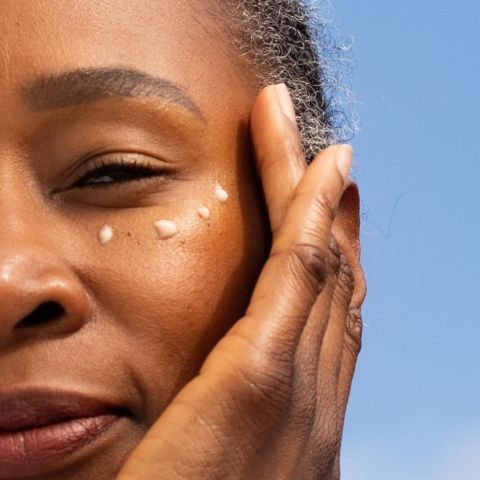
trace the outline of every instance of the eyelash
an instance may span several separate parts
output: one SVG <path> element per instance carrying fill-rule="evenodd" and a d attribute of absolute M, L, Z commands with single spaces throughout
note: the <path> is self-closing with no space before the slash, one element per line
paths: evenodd
<path fill-rule="evenodd" d="M 110 161 L 100 158 L 95 158 L 93 161 L 94 165 L 87 168 L 85 173 L 74 183 L 73 188 L 106 188 L 124 183 L 147 181 L 155 177 L 165 177 L 166 174 L 165 169 L 148 165 L 137 160 L 129 160 L 121 158 Z M 88 183 L 88 181 L 99 177 L 112 177 L 113 181 L 105 181 Z M 115 175 L 119 175 L 125 178 L 115 179 Z"/>

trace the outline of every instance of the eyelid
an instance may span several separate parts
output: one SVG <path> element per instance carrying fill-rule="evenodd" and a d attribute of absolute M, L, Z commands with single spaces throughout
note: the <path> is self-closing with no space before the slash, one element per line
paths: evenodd
<path fill-rule="evenodd" d="M 173 172 L 169 169 L 165 163 L 141 153 L 137 152 L 108 152 L 90 157 L 85 160 L 69 175 L 70 179 L 66 187 L 54 191 L 53 193 L 76 188 L 106 188 L 113 187 L 120 184 L 132 183 L 138 181 L 161 177 Z M 89 175 L 103 168 L 116 167 L 124 167 L 124 170 L 147 169 L 153 174 L 128 180 L 100 183 L 96 184 L 94 183 L 82 185 L 78 184 L 84 179 L 87 179 Z"/>

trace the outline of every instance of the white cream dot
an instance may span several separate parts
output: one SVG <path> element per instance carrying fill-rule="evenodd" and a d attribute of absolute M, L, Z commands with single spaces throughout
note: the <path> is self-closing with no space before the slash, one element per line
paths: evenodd
<path fill-rule="evenodd" d="M 106 225 L 100 230 L 99 235 L 99 240 L 102 245 L 106 245 L 113 237 L 113 229 L 108 225 Z"/>
<path fill-rule="evenodd" d="M 224 203 L 228 200 L 229 196 L 229 195 L 223 188 L 220 184 L 216 184 L 215 187 L 214 195 L 217 200 L 222 203 Z"/>
<path fill-rule="evenodd" d="M 153 223 L 155 228 L 156 228 L 159 238 L 164 239 L 168 239 L 176 235 L 178 232 L 176 225 L 173 221 L 167 220 L 159 220 Z"/>
<path fill-rule="evenodd" d="M 207 220 L 210 218 L 210 211 L 208 207 L 204 206 L 199 206 L 197 209 L 198 214 L 202 219 Z"/>

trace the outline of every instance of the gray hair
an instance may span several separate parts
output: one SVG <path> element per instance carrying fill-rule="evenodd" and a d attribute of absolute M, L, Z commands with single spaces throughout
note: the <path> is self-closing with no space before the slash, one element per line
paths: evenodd
<path fill-rule="evenodd" d="M 347 49 L 343 46 L 337 46 L 328 21 L 320 17 L 319 10 L 302 0 L 224 0 L 224 9 L 228 8 L 229 17 L 233 17 L 235 44 L 241 55 L 247 59 L 256 72 L 256 84 L 260 88 L 269 84 L 286 83 L 290 91 L 296 108 L 297 118 L 306 158 L 310 161 L 323 149 L 330 144 L 348 140 L 353 130 L 344 111 L 338 107 L 338 89 L 341 84 L 341 67 L 350 63 L 345 61 Z"/>

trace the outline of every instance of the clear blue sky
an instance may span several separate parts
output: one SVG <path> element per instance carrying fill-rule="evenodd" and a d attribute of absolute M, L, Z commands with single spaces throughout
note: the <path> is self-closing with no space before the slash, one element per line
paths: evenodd
<path fill-rule="evenodd" d="M 358 65 L 353 76 L 353 85 L 359 101 L 357 110 L 361 118 L 361 130 L 353 142 L 356 152 L 356 177 L 362 189 L 365 215 L 363 223 L 363 260 L 369 284 L 369 294 L 364 309 L 365 334 L 364 345 L 353 390 L 344 439 L 342 480 L 478 480 L 480 476 L 480 274 L 480 221 L 478 196 L 480 177 L 479 115 L 480 111 L 480 56 L 478 52 L 480 24 L 480 4 L 473 0 L 367 0 L 332 0 L 335 20 L 343 35 L 353 34 Z"/>

